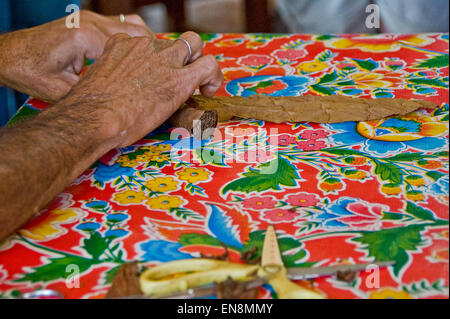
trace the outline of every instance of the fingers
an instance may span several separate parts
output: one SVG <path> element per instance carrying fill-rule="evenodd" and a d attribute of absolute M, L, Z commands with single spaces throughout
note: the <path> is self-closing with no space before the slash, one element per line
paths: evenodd
<path fill-rule="evenodd" d="M 183 70 L 187 73 L 187 78 L 191 80 L 189 82 L 191 86 L 193 86 L 191 91 L 194 91 L 197 86 L 200 86 L 200 90 L 202 94 L 209 97 L 214 96 L 218 89 L 222 86 L 224 79 L 223 75 L 215 58 L 210 55 L 200 57 L 200 58 L 191 64 L 187 65 Z"/>
<path fill-rule="evenodd" d="M 188 45 L 184 41 L 178 40 L 174 41 L 172 45 L 161 52 L 162 55 L 166 55 L 169 59 L 173 60 L 174 66 L 181 67 L 187 64 L 191 63 L 195 61 L 203 55 L 203 44 L 201 38 L 196 32 L 189 31 L 182 34 L 179 38 L 184 40 L 188 42 L 191 48 L 191 56 L 189 56 L 190 51 Z"/>
<path fill-rule="evenodd" d="M 124 15 L 125 20 L 124 21 L 125 23 L 129 23 L 137 25 L 139 25 L 147 27 L 147 25 L 145 22 L 139 15 L 135 14 Z M 119 22 L 120 20 L 120 15 L 119 17 Z"/>
<path fill-rule="evenodd" d="M 125 33 L 132 37 L 141 36 L 149 36 L 153 38 L 155 37 L 153 33 L 139 15 L 132 14 L 132 15 L 124 15 L 124 21 L 122 22 L 119 16 L 105 17 L 108 21 L 108 22 L 98 26 L 108 36 L 110 36 L 119 33 Z"/>

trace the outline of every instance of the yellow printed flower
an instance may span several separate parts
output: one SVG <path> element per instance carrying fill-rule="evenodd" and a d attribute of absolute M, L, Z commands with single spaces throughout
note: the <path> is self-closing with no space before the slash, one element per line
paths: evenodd
<path fill-rule="evenodd" d="M 344 159 L 344 160 L 346 163 L 354 165 L 354 166 L 359 165 L 363 165 L 367 163 L 367 162 L 366 158 L 358 156 L 354 157 L 355 156 L 351 156 Z"/>
<path fill-rule="evenodd" d="M 356 170 L 346 170 L 348 171 L 344 171 L 344 174 L 348 179 L 361 180 L 365 179 L 367 176 L 367 174 L 365 172 Z"/>
<path fill-rule="evenodd" d="M 139 162 L 135 160 L 129 160 L 127 161 L 121 162 L 120 165 L 124 167 L 134 167 L 140 164 L 139 163 Z"/>
<path fill-rule="evenodd" d="M 151 146 L 143 146 L 139 148 L 143 150 L 154 151 L 158 151 L 160 150 L 156 147 L 158 146 L 153 145 L 149 145 Z"/>
<path fill-rule="evenodd" d="M 418 191 L 409 191 L 405 193 L 407 194 L 406 195 L 407 199 L 414 201 L 422 201 L 424 198 L 424 196 L 422 192 Z"/>
<path fill-rule="evenodd" d="M 123 155 L 119 157 L 116 162 L 121 163 L 127 162 L 129 161 L 129 157 L 127 155 Z"/>
<path fill-rule="evenodd" d="M 172 208 L 176 208 L 183 204 L 183 200 L 179 197 L 177 196 L 173 196 L 163 195 L 156 198 L 152 198 L 150 199 L 146 202 L 149 207 L 153 209 L 157 209 L 168 210 Z"/>
<path fill-rule="evenodd" d="M 127 190 L 127 191 L 116 193 L 113 196 L 113 200 L 121 204 L 137 204 L 143 202 L 146 198 L 145 194 L 143 192 L 139 192 L 131 190 Z"/>
<path fill-rule="evenodd" d="M 146 155 L 150 157 L 156 156 L 161 154 L 161 151 L 154 149 L 156 150 L 148 150 L 145 152 L 145 156 Z"/>
<path fill-rule="evenodd" d="M 365 72 L 363 73 L 353 73 L 349 75 L 349 78 L 353 80 L 355 84 L 356 87 L 362 89 L 385 88 L 393 85 L 392 84 L 392 83 L 387 81 L 381 80 L 383 79 L 383 75 L 382 74 L 374 73 L 369 73 Z"/>
<path fill-rule="evenodd" d="M 425 46 L 435 41 L 436 40 L 423 35 L 412 35 L 390 34 L 381 34 L 371 35 L 366 34 L 362 35 L 354 35 L 335 37 L 325 41 L 327 47 L 333 47 L 339 49 L 358 49 L 367 52 L 391 52 L 399 50 L 406 45 L 409 45 L 415 47 Z M 414 51 L 414 48 L 410 49 Z"/>
<path fill-rule="evenodd" d="M 328 178 L 319 184 L 319 188 L 326 192 L 333 192 L 341 190 L 345 187 L 344 186 L 339 179 L 333 178 Z"/>
<path fill-rule="evenodd" d="M 181 170 L 176 172 L 177 175 L 179 179 L 186 181 L 190 183 L 195 183 L 200 181 L 204 181 L 208 180 L 209 176 L 211 173 L 208 171 L 202 168 L 185 168 Z"/>
<path fill-rule="evenodd" d="M 402 191 L 402 190 L 397 184 L 393 184 L 389 183 L 381 186 L 381 192 L 382 192 L 387 195 L 397 195 L 401 193 Z"/>
<path fill-rule="evenodd" d="M 398 291 L 391 288 L 385 288 L 371 293 L 369 298 L 372 299 L 412 299 L 411 295 L 405 291 Z"/>
<path fill-rule="evenodd" d="M 417 163 L 419 166 L 428 169 L 435 169 L 440 168 L 443 166 L 441 162 L 436 160 L 419 160 Z"/>
<path fill-rule="evenodd" d="M 158 192 L 167 192 L 175 190 L 177 187 L 177 182 L 172 178 L 174 177 L 157 177 L 156 179 L 150 180 L 145 183 L 145 186 L 149 188 L 151 191 Z"/>
<path fill-rule="evenodd" d="M 162 162 L 169 161 L 169 157 L 165 155 L 159 154 L 160 155 L 156 155 L 151 157 L 150 158 L 151 161 L 160 162 L 160 163 Z"/>
<path fill-rule="evenodd" d="M 326 69 L 329 67 L 328 64 L 322 61 L 316 60 L 312 60 L 314 61 L 304 62 L 300 63 L 296 68 L 297 68 L 298 72 L 303 73 L 309 73 L 318 72 Z"/>
<path fill-rule="evenodd" d="M 156 146 L 157 150 L 162 151 L 160 152 L 170 151 L 171 149 L 171 145 L 167 144 L 161 144 Z"/>
<path fill-rule="evenodd" d="M 408 183 L 413 186 L 423 186 L 425 185 L 425 181 L 424 180 L 421 176 L 417 175 L 410 175 L 405 178 Z"/>
<path fill-rule="evenodd" d="M 22 229 L 18 231 L 22 236 L 35 240 L 47 240 L 55 238 L 64 233 L 65 229 L 60 225 L 70 223 L 83 216 L 77 209 L 61 209 L 59 210 L 52 210 L 39 216 L 32 220 Z"/>
<path fill-rule="evenodd" d="M 150 156 L 146 154 L 143 154 L 136 156 L 136 160 L 139 162 L 148 162 L 150 160 Z"/>

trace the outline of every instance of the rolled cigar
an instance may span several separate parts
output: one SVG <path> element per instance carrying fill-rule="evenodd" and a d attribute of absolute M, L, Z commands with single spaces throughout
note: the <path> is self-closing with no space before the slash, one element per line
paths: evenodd
<path fill-rule="evenodd" d="M 175 113 L 172 116 L 169 120 L 170 124 L 175 127 L 181 127 L 186 129 L 193 134 L 195 139 L 201 139 L 204 131 L 209 128 L 215 128 L 217 125 L 218 118 L 216 110 L 204 110 L 188 107 L 182 107 Z"/>
<path fill-rule="evenodd" d="M 119 267 L 118 271 L 114 278 L 111 286 L 105 298 L 120 298 L 130 296 L 143 295 L 140 288 L 139 277 L 139 268 L 137 262 L 132 262 L 130 263 L 126 263 Z"/>
<path fill-rule="evenodd" d="M 409 100 L 398 98 L 379 98 L 375 99 L 357 98 L 342 96 L 317 96 L 311 95 L 278 97 L 259 95 L 248 97 L 235 96 L 229 97 L 216 97 L 210 98 L 195 94 L 186 103 L 187 107 L 203 110 L 217 110 L 219 121 L 229 120 L 233 117 L 250 118 L 278 123 L 287 122 L 302 122 L 333 123 L 349 121 L 364 121 L 381 119 L 393 115 L 403 115 L 421 108 L 433 109 L 437 107 L 434 103 L 423 100 Z"/>

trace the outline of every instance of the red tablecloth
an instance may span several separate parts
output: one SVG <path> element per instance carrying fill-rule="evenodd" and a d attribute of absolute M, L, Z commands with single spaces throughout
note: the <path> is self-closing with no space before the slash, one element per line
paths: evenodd
<path fill-rule="evenodd" d="M 16 296 L 23 292 L 45 287 L 59 290 L 68 298 L 103 298 L 118 266 L 129 260 L 148 261 L 149 265 L 179 259 L 222 254 L 227 245 L 230 259 L 238 262 L 241 253 L 261 245 L 267 224 L 275 224 L 286 266 L 318 266 L 388 260 L 396 261 L 395 267 L 380 270 L 379 283 L 364 272 L 350 284 L 330 277 L 300 284 L 312 285 L 330 298 L 411 298 L 448 297 L 448 265 L 449 255 L 448 204 L 448 90 L 449 34 L 377 35 L 325 35 L 213 34 L 204 36 L 205 53 L 216 55 L 227 81 L 218 94 L 250 96 L 254 94 L 287 95 L 313 94 L 324 95 L 335 94 L 366 98 L 393 97 L 430 100 L 441 106 L 434 111 L 420 110 L 406 116 L 359 123 L 349 122 L 337 124 L 290 123 L 278 124 L 252 120 L 235 120 L 220 124 L 218 132 L 212 141 L 195 141 L 182 134 L 170 139 L 170 129 L 164 128 L 129 147 L 112 151 L 83 174 L 46 209 L 15 235 L 0 245 L 0 290 L 3 297 Z M 17 116 L 30 115 L 45 107 L 45 103 L 30 99 Z M 270 288 L 261 288 L 261 298 L 270 297 Z M 160 35 L 170 39 L 174 35 Z"/>

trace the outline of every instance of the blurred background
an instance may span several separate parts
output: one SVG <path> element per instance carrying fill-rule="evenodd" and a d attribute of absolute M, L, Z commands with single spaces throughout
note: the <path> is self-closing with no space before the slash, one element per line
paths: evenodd
<path fill-rule="evenodd" d="M 158 0 L 0 0 L 0 32 L 7 32 L 39 25 L 67 15 L 66 6 L 73 3 L 83 9 L 87 9 L 106 15 L 115 15 L 133 13 L 138 13 L 155 33 L 193 31 L 200 33 L 242 33 L 246 32 L 303 33 L 325 34 L 334 33 L 409 33 L 432 32 L 449 32 L 449 0 Z M 9 89 L 0 87 L 0 127 L 16 112 L 18 106 L 22 105 L 26 97 Z M 374 3 L 379 10 L 380 28 L 367 28 L 366 20 L 371 11 L 366 11 L 367 6 Z"/>

